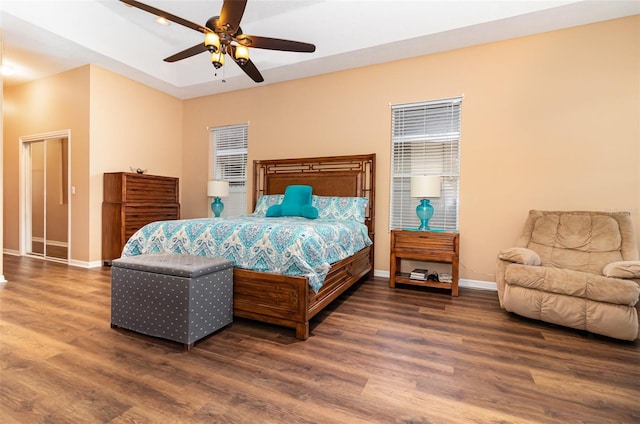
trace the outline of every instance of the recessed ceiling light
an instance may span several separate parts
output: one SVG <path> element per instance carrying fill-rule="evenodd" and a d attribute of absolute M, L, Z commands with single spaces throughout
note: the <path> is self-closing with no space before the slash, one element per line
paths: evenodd
<path fill-rule="evenodd" d="M 170 21 L 163 17 L 159 16 L 156 18 L 156 22 L 162 25 L 168 26 L 169 24 L 170 26 Z"/>

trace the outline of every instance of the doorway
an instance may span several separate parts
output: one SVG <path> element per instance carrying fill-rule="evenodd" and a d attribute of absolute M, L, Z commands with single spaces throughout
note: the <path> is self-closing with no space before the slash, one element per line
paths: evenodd
<path fill-rule="evenodd" d="M 21 254 L 68 263 L 70 234 L 69 217 L 70 204 L 69 193 L 69 135 L 67 131 L 21 138 L 22 152 L 22 197 L 23 215 L 21 241 Z"/>

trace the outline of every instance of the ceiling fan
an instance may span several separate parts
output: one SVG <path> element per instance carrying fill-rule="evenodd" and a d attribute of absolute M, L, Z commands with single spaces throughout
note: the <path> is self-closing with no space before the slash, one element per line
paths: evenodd
<path fill-rule="evenodd" d="M 244 34 L 239 26 L 248 0 L 224 0 L 220 15 L 211 17 L 204 26 L 199 25 L 162 10 L 134 0 L 119 0 L 124 3 L 199 32 L 205 35 L 204 41 L 164 59 L 167 62 L 175 62 L 206 51 L 212 54 L 211 60 L 213 65 L 217 69 L 223 66 L 226 54 L 251 78 L 257 83 L 265 80 L 249 57 L 249 48 L 297 52 L 315 52 L 315 46 L 309 43 L 266 37 L 256 36 Z"/>

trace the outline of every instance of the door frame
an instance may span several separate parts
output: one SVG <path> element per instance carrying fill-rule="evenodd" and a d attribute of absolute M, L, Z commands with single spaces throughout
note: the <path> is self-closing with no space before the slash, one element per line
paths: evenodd
<path fill-rule="evenodd" d="M 71 157 L 71 130 L 67 129 L 19 137 L 19 161 L 20 165 L 19 176 L 19 252 L 21 256 L 28 256 L 27 247 L 31 242 L 30 225 L 27 225 L 27 220 L 31 220 L 31 206 L 29 201 L 31 194 L 31 176 L 29 172 L 30 168 L 29 162 L 30 158 L 29 154 L 30 143 L 50 139 L 63 138 L 67 138 L 67 194 L 68 204 L 67 223 L 68 227 L 67 236 L 67 259 L 63 262 L 68 263 L 71 258 L 71 236 L 72 232 L 71 221 L 71 204 L 72 200 L 71 179 L 71 170 L 72 166 Z M 43 259 L 56 261 L 56 258 L 46 257 L 46 255 Z"/>

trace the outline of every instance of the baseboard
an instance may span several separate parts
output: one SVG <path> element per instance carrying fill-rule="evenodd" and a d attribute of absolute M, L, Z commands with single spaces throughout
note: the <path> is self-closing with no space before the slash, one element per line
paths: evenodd
<path fill-rule="evenodd" d="M 459 279 L 459 287 L 475 289 L 493 291 L 497 291 L 496 283 L 494 282 L 477 280 L 463 279 Z M 374 270 L 374 276 L 376 277 L 389 278 L 389 271 L 381 270 Z"/>
<path fill-rule="evenodd" d="M 90 262 L 74 260 L 70 259 L 68 262 L 69 265 L 82 268 L 98 268 L 103 266 L 103 262 L 101 261 L 94 261 Z"/>
<path fill-rule="evenodd" d="M 459 286 L 462 287 L 482 290 L 497 291 L 497 287 L 495 282 L 485 281 L 480 280 L 460 279 Z"/>
<path fill-rule="evenodd" d="M 70 259 L 70 260 L 66 261 L 62 260 L 60 261 L 66 263 L 71 266 L 83 268 L 98 268 L 103 266 L 103 261 L 95 261 L 89 262 Z M 3 253 L 7 255 L 16 256 L 22 256 L 19 251 L 14 250 L 10 249 L 3 249 Z M 48 258 L 51 260 L 55 260 L 55 258 Z"/>
<path fill-rule="evenodd" d="M 378 270 L 374 270 L 374 277 L 389 278 L 389 271 Z"/>
<path fill-rule="evenodd" d="M 8 283 L 7 282 L 7 281 L 4 277 L 4 275 L 0 274 L 0 284 Z"/>

